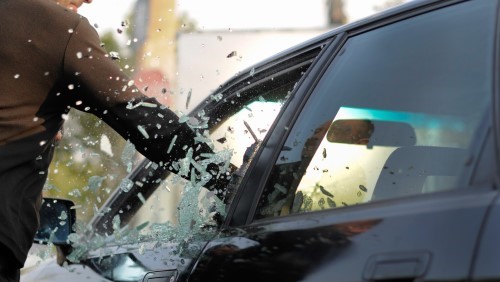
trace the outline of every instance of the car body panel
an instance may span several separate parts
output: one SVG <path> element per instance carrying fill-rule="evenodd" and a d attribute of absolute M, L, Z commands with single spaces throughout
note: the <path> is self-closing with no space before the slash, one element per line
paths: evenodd
<path fill-rule="evenodd" d="M 438 281 L 444 280 L 457 281 L 468 279 L 473 256 L 483 218 L 497 193 L 489 188 L 484 188 L 479 191 L 466 191 L 450 197 L 447 193 L 424 196 L 413 199 L 382 202 L 356 207 L 348 207 L 335 213 L 325 211 L 312 214 L 296 215 L 278 220 L 257 222 L 245 227 L 226 231 L 227 237 L 214 240 L 208 245 L 189 281 L 254 281 L 263 277 L 270 280 L 289 281 L 323 281 L 333 277 L 339 281 L 358 281 L 384 279 L 412 279 L 417 278 Z M 423 269 L 421 272 L 409 273 L 405 269 L 415 269 L 420 263 Z M 397 265 L 406 262 L 410 265 Z"/>
<path fill-rule="evenodd" d="M 500 245 L 498 241 L 500 237 L 500 227 L 498 223 L 500 219 L 500 198 L 497 196 L 493 205 L 484 223 L 483 233 L 477 252 L 472 275 L 472 279 L 478 281 L 482 281 L 495 280 L 500 274 L 500 269 L 498 266 L 498 255 L 500 252 Z"/>

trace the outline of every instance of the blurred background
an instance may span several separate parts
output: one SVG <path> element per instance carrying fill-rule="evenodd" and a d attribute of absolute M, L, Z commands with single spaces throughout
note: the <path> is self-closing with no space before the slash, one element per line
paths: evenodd
<path fill-rule="evenodd" d="M 83 6 L 78 12 L 88 18 L 100 35 L 107 51 L 116 53 L 120 58 L 117 62 L 146 95 L 155 97 L 180 115 L 189 112 L 200 100 L 216 91 L 223 82 L 251 65 L 285 49 L 336 27 L 407 1 L 404 0 L 249 0 L 95 0 L 92 4 Z M 85 223 L 97 213 L 100 207 L 141 158 L 130 145 L 105 124 L 91 115 L 72 110 L 64 126 L 64 137 L 56 151 L 44 192 L 44 196 L 71 199 L 76 203 L 77 218 Z"/>

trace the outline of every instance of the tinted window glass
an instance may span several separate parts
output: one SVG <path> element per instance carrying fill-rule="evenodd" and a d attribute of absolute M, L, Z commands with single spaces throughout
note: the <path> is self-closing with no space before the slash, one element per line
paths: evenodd
<path fill-rule="evenodd" d="M 258 205 L 256 217 L 260 218 L 346 206 L 372 201 L 447 190 L 467 185 L 462 178 L 475 160 L 471 148 L 479 142 L 476 137 L 491 97 L 495 1 L 471 1 L 407 19 L 349 38 L 319 83 L 292 130 L 275 166 Z"/>

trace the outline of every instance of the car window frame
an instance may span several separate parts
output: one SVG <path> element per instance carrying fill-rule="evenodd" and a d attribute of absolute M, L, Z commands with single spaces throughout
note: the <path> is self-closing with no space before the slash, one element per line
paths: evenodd
<path fill-rule="evenodd" d="M 323 49 L 309 69 L 307 74 L 299 81 L 298 86 L 293 95 L 285 104 L 270 130 L 274 134 L 268 134 L 262 143 L 261 147 L 256 153 L 254 161 L 251 163 L 245 176 L 242 180 L 240 186 L 240 191 L 236 196 L 228 212 L 228 218 L 222 228 L 227 228 L 244 225 L 249 223 L 249 218 L 253 213 L 249 212 L 255 209 L 258 200 L 264 186 L 269 176 L 271 168 L 268 164 L 275 162 L 279 154 L 280 149 L 283 145 L 288 135 L 288 130 L 294 123 L 307 100 L 313 91 L 314 87 L 319 80 L 331 61 L 332 57 L 327 54 L 338 52 L 338 47 L 345 41 L 346 32 L 340 32 L 338 33 L 330 33 L 326 41 L 328 43 Z"/>
<path fill-rule="evenodd" d="M 296 46 L 294 51 L 290 52 L 286 50 L 241 72 L 236 76 L 228 81 L 217 90 L 209 95 L 190 111 L 187 117 L 195 117 L 200 111 L 204 111 L 205 115 L 211 117 L 208 123 L 209 127 L 217 127 L 220 121 L 218 117 L 219 112 L 224 112 L 224 108 L 234 100 L 248 101 L 260 95 L 241 98 L 238 93 L 272 80 L 274 77 L 291 70 L 296 70 L 309 65 L 307 70 L 298 81 L 290 96 L 285 102 L 276 119 L 278 119 L 281 113 L 293 96 L 297 86 L 310 70 L 318 56 L 316 49 L 325 47 L 330 38 L 319 38 L 312 44 L 305 44 Z M 161 182 L 155 179 L 163 179 L 173 172 L 155 168 L 155 164 L 145 157 L 140 163 L 126 178 L 130 180 L 133 185 L 128 192 L 123 191 L 118 187 L 101 207 L 98 214 L 91 219 L 89 224 L 97 234 L 104 234 L 112 231 L 112 223 L 114 216 L 119 214 L 123 222 L 127 222 L 139 209 L 142 203 L 138 197 L 139 193 L 147 199 Z M 153 184 L 137 185 L 144 179 L 157 182 Z M 124 208 L 135 211 L 129 214 L 121 213 Z M 223 94 L 222 99 L 214 99 L 217 94 Z M 225 116 L 230 116 L 239 111 L 235 110 Z M 234 205 L 231 203 L 228 210 Z M 226 221 L 230 218 L 229 212 Z"/>

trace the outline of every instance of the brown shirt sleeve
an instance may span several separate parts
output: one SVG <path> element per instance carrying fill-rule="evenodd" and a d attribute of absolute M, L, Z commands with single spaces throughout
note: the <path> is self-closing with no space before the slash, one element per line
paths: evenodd
<path fill-rule="evenodd" d="M 92 113 L 102 119 L 122 136 L 130 141 L 135 145 L 137 150 L 151 160 L 158 162 L 176 160 L 183 157 L 186 152 L 182 149 L 185 145 L 194 146 L 194 134 L 187 124 L 179 122 L 177 115 L 154 99 L 143 95 L 128 77 L 122 72 L 117 64 L 112 60 L 101 46 L 98 34 L 85 18 L 81 18 L 80 22 L 74 30 L 65 52 L 64 65 L 64 74 L 68 89 L 66 95 L 72 106 L 80 110 Z M 177 140 L 169 155 L 167 151 L 174 135 Z"/>

